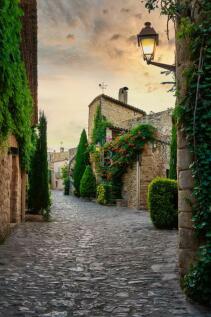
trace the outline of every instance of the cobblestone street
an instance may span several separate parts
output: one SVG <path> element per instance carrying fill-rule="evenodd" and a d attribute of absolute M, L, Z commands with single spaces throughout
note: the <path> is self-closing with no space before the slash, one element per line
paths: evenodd
<path fill-rule="evenodd" d="M 70 317 L 74 316 L 105 317 L 135 317 L 150 316 L 154 317 L 189 316 L 211 316 L 211 313 L 202 312 L 200 308 L 195 308 L 186 302 L 184 297 L 180 290 L 176 267 L 177 259 L 176 251 L 177 237 L 177 231 L 158 231 L 153 228 L 146 213 L 138 212 L 134 210 L 105 207 L 89 202 L 85 202 L 72 197 L 64 197 L 62 193 L 53 192 L 53 221 L 49 223 L 26 223 L 18 226 L 4 244 L 0 246 L 0 317 L 13 317 L 17 316 L 30 317 Z"/>

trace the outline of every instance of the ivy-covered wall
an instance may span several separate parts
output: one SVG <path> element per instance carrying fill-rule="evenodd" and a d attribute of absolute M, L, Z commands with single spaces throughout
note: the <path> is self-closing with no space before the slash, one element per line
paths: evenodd
<path fill-rule="evenodd" d="M 146 5 L 150 10 L 156 8 L 160 3 L 162 14 L 167 15 L 168 21 L 172 20 L 176 23 L 177 55 L 177 109 L 176 107 L 178 130 L 178 159 L 179 181 L 179 192 L 180 260 L 181 274 L 186 277 L 183 280 L 183 287 L 188 296 L 198 302 L 211 305 L 211 127 L 211 18 L 211 2 L 206 0 L 160 0 L 146 0 Z"/>
<path fill-rule="evenodd" d="M 0 110 L 0 141 L 3 142 L 7 138 L 9 134 L 14 134 L 16 137 L 19 145 L 21 160 L 21 165 L 23 169 L 27 169 L 29 165 L 31 146 L 31 119 L 33 106 L 33 102 L 27 77 L 25 64 L 24 64 L 21 51 L 21 32 L 22 26 L 21 17 L 23 16 L 23 12 L 20 7 L 20 2 L 17 0 L 2 0 L 0 3 L 0 66 Z"/>

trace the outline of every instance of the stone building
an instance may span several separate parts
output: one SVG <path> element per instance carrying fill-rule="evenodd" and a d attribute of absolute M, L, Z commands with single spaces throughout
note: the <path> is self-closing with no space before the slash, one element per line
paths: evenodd
<path fill-rule="evenodd" d="M 54 190 L 63 190 L 64 188 L 62 176 L 62 168 L 66 166 L 69 166 L 70 162 L 72 163 L 75 157 L 76 152 L 76 148 L 72 148 L 67 151 L 63 150 L 65 149 L 61 147 L 59 152 L 54 151 L 54 152 L 49 153 L 49 167 L 51 175 L 51 188 Z"/>
<path fill-rule="evenodd" d="M 94 120 L 97 108 L 99 105 L 101 108 L 101 112 L 112 125 L 117 128 L 122 128 L 123 126 L 123 122 L 127 120 L 136 118 L 141 116 L 141 117 L 145 115 L 145 112 L 122 101 L 123 100 L 118 100 L 106 95 L 102 94 L 94 99 L 90 104 L 89 107 L 89 111 L 88 134 L 88 138 L 90 143 L 91 141 L 93 128 L 94 126 Z"/>
<path fill-rule="evenodd" d="M 105 95 L 101 95 L 94 99 L 89 106 L 89 123 L 88 130 L 89 142 L 91 142 L 95 114 L 98 106 L 100 106 L 102 114 L 114 126 L 107 129 L 106 138 L 108 142 L 119 134 L 126 132 L 137 125 L 144 123 L 148 123 L 154 126 L 157 130 L 157 141 L 152 145 L 148 144 L 146 145 L 142 154 L 133 164 L 131 168 L 128 168 L 123 177 L 122 198 L 124 199 L 123 203 L 129 207 L 139 209 L 147 209 L 147 192 L 149 183 L 157 176 L 166 177 L 169 169 L 170 143 L 172 124 L 171 114 L 173 110 L 169 110 L 157 113 L 152 113 L 148 115 L 142 110 L 127 104 L 123 101 L 127 101 L 127 90 L 121 90 L 119 96 L 121 100 L 118 100 Z M 125 91 L 126 96 L 123 95 Z"/>
<path fill-rule="evenodd" d="M 11 224 L 18 223 L 24 220 L 25 216 L 26 186 L 26 182 L 27 176 L 25 171 L 21 170 L 19 154 L 19 146 L 14 135 L 10 135 L 4 147 L 2 146 L 0 150 L 0 193 L 1 191 L 0 200 L 0 240 L 4 239 L 10 229 Z M 22 42 L 21 47 L 23 59 L 25 63 L 28 78 L 30 85 L 32 95 L 34 99 L 34 107 L 32 124 L 37 124 L 37 46 L 37 5 L 36 0 L 21 0 L 21 5 L 25 14 L 22 19 L 23 26 L 22 31 Z"/>

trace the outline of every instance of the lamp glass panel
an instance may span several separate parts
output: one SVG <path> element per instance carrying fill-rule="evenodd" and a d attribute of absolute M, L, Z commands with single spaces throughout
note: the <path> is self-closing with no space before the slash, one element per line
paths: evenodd
<path fill-rule="evenodd" d="M 155 46 L 155 39 L 153 38 L 146 38 L 141 40 L 144 56 L 148 59 L 149 59 L 153 58 L 154 54 Z"/>

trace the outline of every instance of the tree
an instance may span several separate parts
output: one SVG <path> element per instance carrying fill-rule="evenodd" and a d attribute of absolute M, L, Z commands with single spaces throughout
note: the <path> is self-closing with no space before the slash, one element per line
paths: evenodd
<path fill-rule="evenodd" d="M 75 190 L 75 194 L 78 196 L 80 196 L 80 183 L 86 167 L 89 163 L 88 144 L 86 132 L 84 129 L 81 134 L 80 141 L 77 150 L 76 156 L 76 160 L 75 167 L 73 173 L 73 178 Z"/>
<path fill-rule="evenodd" d="M 50 203 L 50 196 L 48 180 L 48 172 L 47 149 L 47 121 L 44 112 L 41 112 L 40 115 L 38 127 L 38 134 L 35 138 L 35 149 L 31 161 L 31 166 L 29 176 L 29 208 L 32 212 L 37 213 L 42 213 L 43 216 L 49 217 Z"/>
<path fill-rule="evenodd" d="M 87 166 L 83 175 L 82 180 L 81 178 L 80 189 L 80 193 L 81 197 L 92 198 L 96 197 L 96 179 L 93 173 L 91 166 Z"/>

